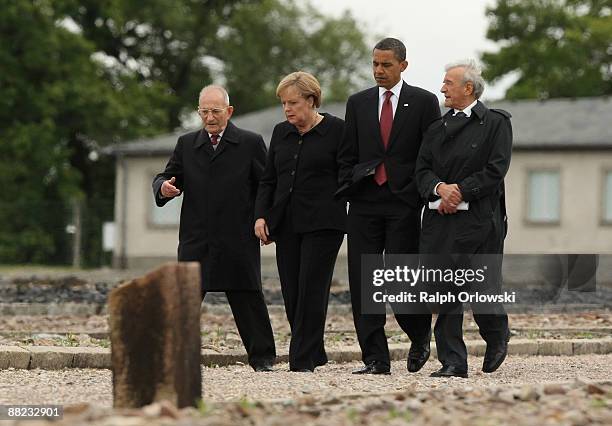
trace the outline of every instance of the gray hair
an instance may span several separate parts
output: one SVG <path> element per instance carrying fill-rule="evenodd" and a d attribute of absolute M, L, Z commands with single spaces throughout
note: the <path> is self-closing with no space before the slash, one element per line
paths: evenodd
<path fill-rule="evenodd" d="M 201 89 L 200 93 L 199 94 L 198 101 L 206 91 L 213 90 L 217 90 L 223 94 L 225 101 L 229 107 L 230 103 L 229 95 L 225 88 L 219 85 L 208 85 Z"/>
<path fill-rule="evenodd" d="M 463 85 L 470 81 L 473 85 L 473 92 L 475 99 L 479 99 L 483 92 L 484 92 L 485 84 L 483 77 L 481 75 L 482 71 L 474 59 L 466 59 L 447 64 L 445 67 L 445 71 L 455 68 L 464 68 L 463 81 Z"/>

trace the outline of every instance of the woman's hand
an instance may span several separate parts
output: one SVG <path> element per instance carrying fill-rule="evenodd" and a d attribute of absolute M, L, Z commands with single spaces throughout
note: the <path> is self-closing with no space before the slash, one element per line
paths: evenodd
<path fill-rule="evenodd" d="M 264 218 L 260 218 L 255 221 L 254 230 L 255 234 L 260 240 L 262 245 L 266 245 L 272 242 L 268 239 L 269 235 L 269 231 L 268 227 Z"/>

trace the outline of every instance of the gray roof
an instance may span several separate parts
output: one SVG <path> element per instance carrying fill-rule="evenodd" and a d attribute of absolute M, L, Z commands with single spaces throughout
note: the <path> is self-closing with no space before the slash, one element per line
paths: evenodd
<path fill-rule="evenodd" d="M 537 100 L 501 101 L 486 104 L 490 107 L 503 109 L 511 113 L 514 138 L 514 148 L 522 150 L 573 149 L 612 149 L 612 101 L 610 97 L 596 97 L 590 98 Z M 155 137 L 138 139 L 134 141 L 110 147 L 106 152 L 128 155 L 151 155 L 171 153 L 179 135 L 195 129 L 183 130 Z M 235 117 L 232 121 L 238 126 L 261 134 L 268 145 L 275 124 L 285 119 L 280 106 L 276 106 Z M 333 103 L 328 105 L 322 105 L 319 111 L 328 112 L 339 117 L 344 118 L 345 103 Z"/>
<path fill-rule="evenodd" d="M 568 98 L 544 100 L 500 101 L 492 103 L 488 107 L 506 110 L 512 114 L 513 140 L 514 148 L 527 149 L 612 149 L 612 97 L 595 97 L 593 98 Z"/>

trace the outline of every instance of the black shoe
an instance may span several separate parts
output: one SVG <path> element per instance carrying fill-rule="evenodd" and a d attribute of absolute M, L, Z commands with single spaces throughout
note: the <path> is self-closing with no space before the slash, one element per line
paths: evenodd
<path fill-rule="evenodd" d="M 510 337 L 510 330 L 508 330 L 506 338 L 501 341 L 495 344 L 491 344 L 487 343 L 487 345 L 483 363 L 482 371 L 486 373 L 491 373 L 497 370 L 501 365 L 504 361 L 507 355 L 508 349 L 508 344 Z"/>
<path fill-rule="evenodd" d="M 409 372 L 418 372 L 426 363 L 430 356 L 430 342 L 429 340 L 424 343 L 419 344 L 415 343 L 412 343 L 409 352 L 407 362 L 407 368 Z"/>
<path fill-rule="evenodd" d="M 262 364 L 257 364 L 252 366 L 255 372 L 272 372 L 274 371 L 272 363 L 260 363 Z"/>
<path fill-rule="evenodd" d="M 467 371 L 451 365 L 452 366 L 444 366 L 440 369 L 430 374 L 430 377 L 455 377 L 468 378 Z"/>
<path fill-rule="evenodd" d="M 379 361 L 372 361 L 361 368 L 356 370 L 352 371 L 352 374 L 383 374 L 387 375 L 390 374 L 390 368 L 388 365 L 384 364 Z"/>

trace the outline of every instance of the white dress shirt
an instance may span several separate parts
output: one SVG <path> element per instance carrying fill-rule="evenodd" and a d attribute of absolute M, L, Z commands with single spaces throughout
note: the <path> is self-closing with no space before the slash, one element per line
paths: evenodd
<path fill-rule="evenodd" d="M 468 118 L 471 117 L 471 112 L 473 107 L 476 105 L 477 101 L 478 100 L 474 100 L 473 102 L 462 110 L 458 109 L 454 109 L 453 112 L 452 116 L 457 116 L 455 115 L 459 112 L 463 112 Z"/>
<path fill-rule="evenodd" d="M 210 141 L 211 139 L 211 144 L 214 150 L 216 150 L 219 145 L 220 142 L 223 134 L 224 132 L 224 130 L 222 130 L 218 135 L 218 140 L 217 138 L 218 143 L 216 145 L 212 145 L 212 136 L 213 134 L 207 132 L 209 136 Z"/>
<path fill-rule="evenodd" d="M 393 94 L 390 98 L 391 106 L 392 104 L 393 116 L 394 116 L 397 109 L 400 94 L 403 83 L 403 79 L 399 79 L 401 80 L 392 88 L 390 90 Z M 379 121 L 381 115 L 382 107 L 385 100 L 385 94 L 388 89 L 383 87 L 379 87 L 378 115 Z"/>

